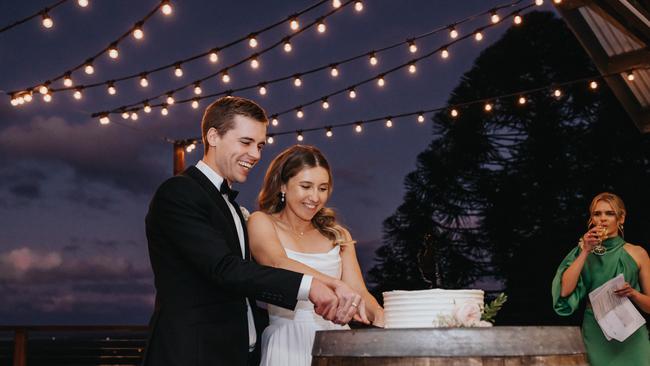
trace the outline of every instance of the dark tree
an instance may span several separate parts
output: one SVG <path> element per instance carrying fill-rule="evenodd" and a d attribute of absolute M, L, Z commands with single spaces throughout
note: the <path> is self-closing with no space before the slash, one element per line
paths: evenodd
<path fill-rule="evenodd" d="M 418 157 L 416 170 L 407 176 L 404 203 L 384 223 L 384 245 L 376 251 L 378 263 L 370 272 L 376 293 L 393 289 L 458 288 L 470 286 L 478 280 L 496 281 L 510 297 L 499 317 L 499 323 L 553 323 L 564 322 L 551 311 L 550 284 L 558 264 L 585 230 L 590 199 L 599 192 L 612 191 L 622 196 L 628 207 L 626 240 L 644 246 L 650 238 L 649 220 L 650 186 L 650 139 L 638 131 L 603 81 L 596 91 L 588 87 L 589 80 L 580 83 L 559 87 L 563 95 L 557 99 L 549 88 L 527 95 L 525 106 L 518 103 L 519 95 L 492 101 L 493 111 L 485 112 L 481 103 L 459 109 L 460 115 L 453 119 L 446 110 L 434 115 L 434 140 Z M 555 82 L 574 80 L 598 74 L 594 65 L 564 23 L 551 13 L 533 12 L 525 16 L 523 25 L 510 28 L 500 40 L 483 52 L 455 89 L 448 101 L 449 105 L 548 86 Z"/>

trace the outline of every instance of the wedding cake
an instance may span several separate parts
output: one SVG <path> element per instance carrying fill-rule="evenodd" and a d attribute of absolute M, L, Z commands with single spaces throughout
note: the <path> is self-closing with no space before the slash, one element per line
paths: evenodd
<path fill-rule="evenodd" d="M 383 292 L 385 323 L 385 328 L 416 328 L 462 326 L 481 326 L 480 318 L 484 303 L 484 290 L 460 290 L 428 289 L 430 290 L 406 291 L 399 290 L 395 291 Z"/>

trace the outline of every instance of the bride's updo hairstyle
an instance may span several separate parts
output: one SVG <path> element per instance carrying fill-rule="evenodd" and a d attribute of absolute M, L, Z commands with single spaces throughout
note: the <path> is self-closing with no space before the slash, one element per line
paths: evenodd
<path fill-rule="evenodd" d="M 261 191 L 258 196 L 258 203 L 260 211 L 270 214 L 278 213 L 285 207 L 285 203 L 281 201 L 281 186 L 286 183 L 304 169 L 319 167 L 323 168 L 327 171 L 329 179 L 329 184 L 328 199 L 332 192 L 333 182 L 330 167 L 326 159 L 320 151 L 316 147 L 307 145 L 294 145 L 281 152 L 271 163 L 265 175 Z M 337 244 L 343 241 L 341 226 L 337 223 L 334 210 L 323 206 L 316 214 L 311 221 L 315 228 L 323 235 L 332 240 Z"/>

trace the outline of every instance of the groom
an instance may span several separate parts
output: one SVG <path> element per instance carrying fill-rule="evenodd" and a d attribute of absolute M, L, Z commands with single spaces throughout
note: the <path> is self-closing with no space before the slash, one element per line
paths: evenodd
<path fill-rule="evenodd" d="M 258 335 L 262 327 L 254 325 L 260 318 L 254 301 L 258 300 L 290 309 L 295 307 L 298 300 L 309 300 L 314 303 L 316 312 L 328 320 L 341 324 L 349 322 L 356 311 L 361 297 L 346 287 L 331 289 L 313 277 L 285 270 L 261 266 L 251 260 L 245 223 L 230 186 L 234 182 L 243 183 L 260 157 L 265 140 L 268 121 L 264 111 L 252 101 L 236 97 L 225 97 L 216 101 L 206 109 L 201 125 L 204 148 L 203 159 L 177 176 L 170 178 L 159 187 L 152 199 L 146 219 L 146 231 L 151 264 L 155 275 L 156 305 L 150 324 L 150 333 L 143 362 L 145 366 L 200 365 L 257 365 L 259 358 Z"/>

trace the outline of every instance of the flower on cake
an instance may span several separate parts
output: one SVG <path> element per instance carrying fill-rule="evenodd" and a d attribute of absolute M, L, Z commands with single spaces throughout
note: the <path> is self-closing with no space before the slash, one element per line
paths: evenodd
<path fill-rule="evenodd" d="M 464 327 L 471 327 L 476 325 L 480 321 L 481 317 L 481 309 L 479 305 L 474 302 L 465 302 L 459 306 L 456 305 L 453 312 L 453 316 L 460 325 Z"/>
<path fill-rule="evenodd" d="M 467 301 L 461 304 L 455 304 L 454 308 L 451 315 L 440 315 L 437 320 L 434 320 L 434 325 L 441 327 L 489 327 L 493 326 L 494 318 L 503 305 L 507 300 L 507 296 L 502 293 L 490 303 L 484 305 L 480 305 L 475 302 Z"/>

